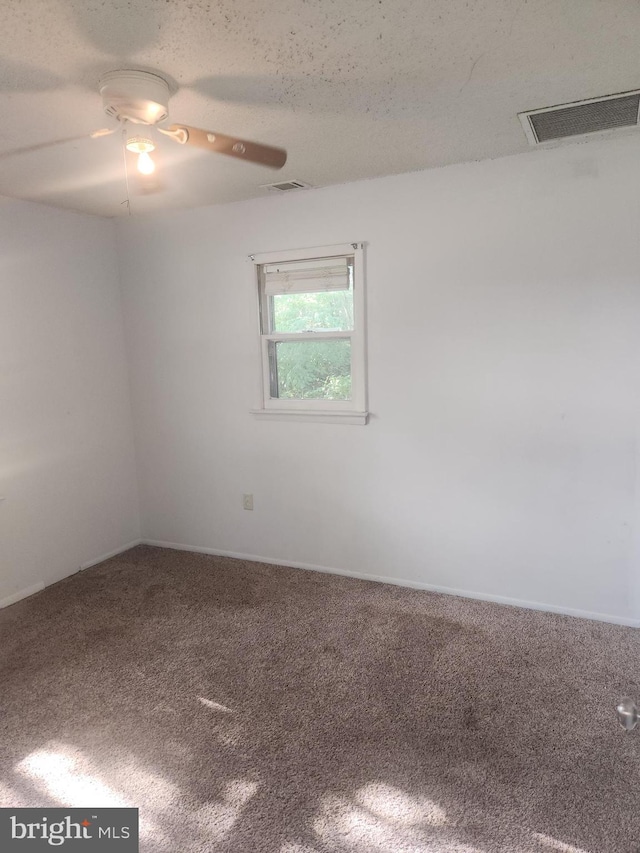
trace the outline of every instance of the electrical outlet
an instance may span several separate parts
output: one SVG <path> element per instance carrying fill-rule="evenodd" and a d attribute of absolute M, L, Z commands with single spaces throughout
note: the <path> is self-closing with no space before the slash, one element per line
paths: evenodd
<path fill-rule="evenodd" d="M 243 494 L 243 508 L 246 510 L 254 510 L 253 499 L 253 494 Z"/>

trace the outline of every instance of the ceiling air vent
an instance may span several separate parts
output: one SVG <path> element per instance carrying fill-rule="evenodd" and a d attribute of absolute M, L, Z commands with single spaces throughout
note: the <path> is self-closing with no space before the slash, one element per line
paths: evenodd
<path fill-rule="evenodd" d="M 529 143 L 534 145 L 618 129 L 638 126 L 638 117 L 640 105 L 640 90 L 607 96 L 520 113 L 519 116 Z"/>
<path fill-rule="evenodd" d="M 297 180 L 280 182 L 268 185 L 262 185 L 263 188 L 273 192 L 286 192 L 296 190 L 311 188 L 310 184 Z"/>

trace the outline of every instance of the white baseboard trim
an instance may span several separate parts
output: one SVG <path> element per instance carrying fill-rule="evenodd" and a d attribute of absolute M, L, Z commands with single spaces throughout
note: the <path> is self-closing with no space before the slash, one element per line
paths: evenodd
<path fill-rule="evenodd" d="M 1 600 L 0 601 L 0 609 L 7 607 L 44 589 L 45 587 L 45 583 L 41 581 L 33 585 L 25 588 Z"/>
<path fill-rule="evenodd" d="M 3 599 L 0 599 L 0 609 L 7 607 L 19 601 L 45 589 L 45 583 L 41 581 L 33 585 L 25 588 Z M 141 539 L 136 539 L 106 554 L 104 554 L 81 565 L 79 570 L 84 570 L 120 554 L 141 543 Z M 56 583 L 56 580 L 51 583 Z"/>
<path fill-rule="evenodd" d="M 491 602 L 503 605 L 547 612 L 636 628 L 640 627 L 640 619 L 587 611 L 531 601 L 510 598 L 502 596 L 452 588 L 410 580 L 376 575 L 293 561 L 284 560 L 211 548 L 142 538 L 140 544 L 176 550 L 181 550 L 217 556 L 221 556 L 326 573 L 401 586 L 472 599 Z"/>
<path fill-rule="evenodd" d="M 136 539 L 109 552 L 84 563 L 79 566 L 80 570 L 85 570 L 101 563 L 126 551 L 142 543 L 142 539 Z"/>

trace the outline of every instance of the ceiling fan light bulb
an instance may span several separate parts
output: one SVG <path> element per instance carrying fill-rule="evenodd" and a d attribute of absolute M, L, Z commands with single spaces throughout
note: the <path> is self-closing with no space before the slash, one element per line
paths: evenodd
<path fill-rule="evenodd" d="M 138 159 L 137 166 L 139 172 L 145 175 L 149 175 L 153 173 L 155 169 L 155 165 L 153 161 L 148 152 L 140 152 Z"/>

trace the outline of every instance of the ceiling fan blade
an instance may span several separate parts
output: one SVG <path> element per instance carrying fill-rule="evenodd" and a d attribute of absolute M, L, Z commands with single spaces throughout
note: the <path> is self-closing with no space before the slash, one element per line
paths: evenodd
<path fill-rule="evenodd" d="M 0 57 L 0 91 L 9 93 L 18 92 L 44 92 L 62 88 L 65 84 L 64 80 L 45 69 L 19 61 L 10 60 L 4 57 Z"/>
<path fill-rule="evenodd" d="M 84 140 L 101 138 L 112 134 L 115 130 L 106 128 L 95 131 L 90 134 L 86 134 L 62 138 L 57 140 L 46 142 L 0 152 L 0 160 L 23 154 L 27 154 L 70 143 Z"/>
<path fill-rule="evenodd" d="M 284 149 L 269 146 L 216 133 L 185 125 L 175 124 L 165 129 L 157 127 L 160 131 L 182 144 L 190 144 L 213 152 L 220 153 L 276 169 L 282 168 L 286 162 L 287 154 Z"/>

